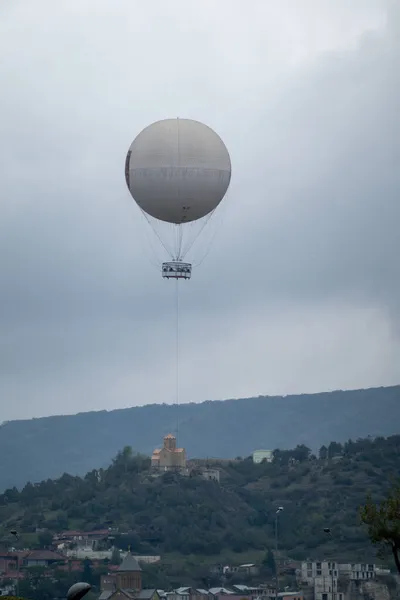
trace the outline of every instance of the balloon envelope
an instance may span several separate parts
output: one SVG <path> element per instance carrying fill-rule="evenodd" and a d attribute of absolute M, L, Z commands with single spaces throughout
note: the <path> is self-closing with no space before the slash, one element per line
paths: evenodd
<path fill-rule="evenodd" d="M 231 162 L 227 148 L 219 136 L 209 127 L 197 121 L 186 119 L 167 119 L 154 123 L 143 130 L 132 143 L 127 155 L 125 171 L 126 181 L 130 192 L 136 202 L 143 211 L 155 219 L 177 224 L 187 223 L 204 217 L 215 209 L 222 200 L 228 189 L 231 177 Z"/>

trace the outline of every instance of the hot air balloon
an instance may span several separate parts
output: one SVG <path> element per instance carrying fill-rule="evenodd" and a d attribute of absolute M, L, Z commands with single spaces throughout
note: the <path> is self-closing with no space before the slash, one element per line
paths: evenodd
<path fill-rule="evenodd" d="M 231 161 L 227 148 L 219 136 L 209 127 L 197 121 L 188 119 L 164 119 L 156 122 L 142 130 L 132 143 L 127 154 L 125 168 L 126 183 L 133 198 L 152 227 L 164 248 L 169 255 L 170 261 L 162 263 L 162 277 L 169 279 L 191 279 L 192 264 L 184 261 L 185 257 L 220 203 L 228 190 L 231 178 Z M 200 224 L 199 230 L 193 227 L 194 222 Z"/>

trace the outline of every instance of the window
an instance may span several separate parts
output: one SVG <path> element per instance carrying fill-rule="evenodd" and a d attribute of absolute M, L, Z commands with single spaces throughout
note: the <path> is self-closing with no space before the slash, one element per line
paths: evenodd
<path fill-rule="evenodd" d="M 321 570 L 320 569 L 316 571 L 317 576 L 321 576 Z"/>
<path fill-rule="evenodd" d="M 328 594 L 324 593 L 322 595 L 322 600 L 328 600 Z"/>
<path fill-rule="evenodd" d="M 368 570 L 370 571 L 374 571 L 374 566 L 373 564 L 369 564 L 368 566 Z"/>
<path fill-rule="evenodd" d="M 312 578 L 312 571 L 310 570 L 308 571 L 307 572 L 307 576 L 308 578 Z"/>

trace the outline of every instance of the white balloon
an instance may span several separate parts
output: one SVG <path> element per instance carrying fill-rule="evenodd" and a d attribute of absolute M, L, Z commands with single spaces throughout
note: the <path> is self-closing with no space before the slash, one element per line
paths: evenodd
<path fill-rule="evenodd" d="M 142 210 L 155 219 L 176 224 L 183 224 L 203 218 L 215 209 L 223 199 L 229 187 L 231 176 L 231 162 L 227 148 L 219 136 L 209 127 L 197 121 L 186 119 L 166 119 L 154 123 L 143 130 L 136 138 L 131 145 L 126 158 L 125 177 L 131 195 Z"/>

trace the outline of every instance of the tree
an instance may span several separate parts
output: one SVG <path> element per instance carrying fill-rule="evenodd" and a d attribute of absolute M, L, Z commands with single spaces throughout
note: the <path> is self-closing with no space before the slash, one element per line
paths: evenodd
<path fill-rule="evenodd" d="M 38 535 L 38 541 L 41 548 L 45 548 L 51 546 L 53 539 L 53 534 L 48 530 L 47 530 L 40 532 Z"/>
<path fill-rule="evenodd" d="M 270 548 L 268 548 L 263 560 L 263 565 L 271 574 L 275 574 L 276 570 L 276 565 L 274 555 Z"/>
<path fill-rule="evenodd" d="M 372 543 L 381 547 L 383 551 L 391 550 L 397 570 L 400 575 L 400 483 L 392 488 L 385 499 L 379 504 L 373 504 L 371 497 L 368 497 L 367 502 L 360 510 L 361 520 L 368 528 L 368 534 Z"/>
<path fill-rule="evenodd" d="M 110 561 L 112 565 L 120 565 L 122 561 L 121 562 L 121 557 L 120 552 L 118 548 L 114 547 L 112 553 L 111 559 Z"/>
<path fill-rule="evenodd" d="M 322 460 L 326 460 L 328 457 L 328 450 L 326 446 L 324 444 L 319 450 L 319 459 Z"/>
<path fill-rule="evenodd" d="M 333 441 L 329 444 L 328 451 L 328 458 L 332 459 L 335 456 L 341 455 L 343 451 L 343 448 L 341 444 Z"/>
<path fill-rule="evenodd" d="M 92 585 L 93 583 L 93 577 L 92 564 L 90 559 L 86 558 L 85 559 L 83 565 L 83 571 L 82 575 L 83 581 L 84 581 Z"/>
<path fill-rule="evenodd" d="M 303 462 L 309 459 L 312 450 L 303 444 L 300 445 L 297 445 L 295 449 L 291 451 L 292 457 L 300 462 Z"/>

